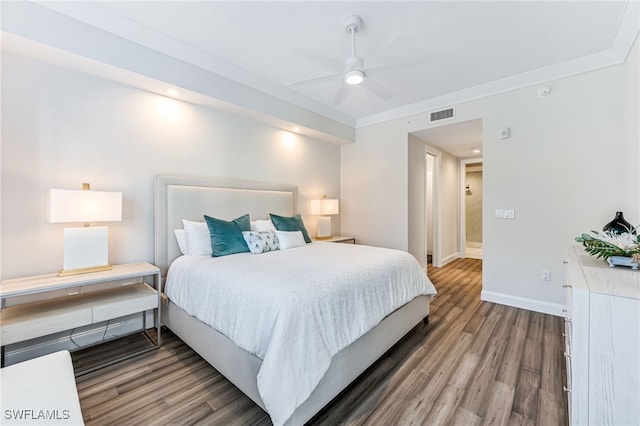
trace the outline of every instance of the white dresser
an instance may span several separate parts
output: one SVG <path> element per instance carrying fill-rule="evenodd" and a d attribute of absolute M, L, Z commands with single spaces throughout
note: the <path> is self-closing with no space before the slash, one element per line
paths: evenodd
<path fill-rule="evenodd" d="M 624 267 L 609 268 L 607 263 L 586 254 L 581 246 L 572 246 L 567 249 L 566 268 L 566 314 L 565 331 L 567 374 L 567 385 L 570 425 L 575 426 L 591 425 L 632 426 L 640 425 L 640 272 Z"/>

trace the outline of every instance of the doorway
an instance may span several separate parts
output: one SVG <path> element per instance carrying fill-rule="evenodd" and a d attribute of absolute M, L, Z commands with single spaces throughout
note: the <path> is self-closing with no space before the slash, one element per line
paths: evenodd
<path fill-rule="evenodd" d="M 424 141 L 409 134 L 408 139 L 408 167 L 409 171 L 408 180 L 408 250 L 418 261 L 422 267 L 426 268 L 428 263 L 438 268 L 442 264 L 441 257 L 441 240 L 439 226 L 441 218 L 439 209 L 441 193 L 439 187 L 440 153 L 429 148 Z"/>
<path fill-rule="evenodd" d="M 482 248 L 483 242 L 482 227 L 483 219 L 482 215 L 483 195 L 483 166 L 482 159 L 461 160 L 461 182 L 463 182 L 463 187 L 461 190 L 461 228 L 460 235 L 465 237 L 463 241 L 461 237 L 461 246 L 464 247 L 464 257 L 475 259 L 482 259 Z"/>
<path fill-rule="evenodd" d="M 436 156 L 433 154 L 427 151 L 425 155 L 425 229 L 425 245 L 426 249 L 427 265 L 433 264 L 434 253 L 436 248 L 435 241 L 435 214 L 436 210 L 435 187 L 435 178 Z"/>
<path fill-rule="evenodd" d="M 466 201 L 466 174 L 460 171 L 466 167 L 466 163 L 482 163 L 482 148 L 483 130 L 482 117 L 469 120 L 438 125 L 408 133 L 409 149 L 409 198 L 408 203 L 409 211 L 408 242 L 409 252 L 415 256 L 422 265 L 427 265 L 431 259 L 433 267 L 443 266 L 457 258 L 465 257 L 466 247 L 466 216 L 464 212 Z M 481 195 L 482 184 L 474 184 L 471 190 L 472 194 Z M 473 255 L 474 247 L 470 247 L 469 254 Z M 482 243 L 478 241 L 470 239 L 470 243 Z"/>

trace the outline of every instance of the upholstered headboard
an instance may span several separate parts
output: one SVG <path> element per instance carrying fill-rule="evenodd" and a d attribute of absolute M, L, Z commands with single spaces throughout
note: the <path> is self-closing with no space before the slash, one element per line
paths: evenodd
<path fill-rule="evenodd" d="M 270 213 L 288 216 L 296 213 L 297 187 L 293 186 L 244 181 L 164 175 L 157 175 L 155 193 L 155 264 L 161 269 L 163 278 L 171 262 L 180 255 L 173 230 L 182 228 L 182 219 L 204 221 L 203 214 L 227 220 L 231 220 L 248 212 L 252 220 L 267 219 Z"/>

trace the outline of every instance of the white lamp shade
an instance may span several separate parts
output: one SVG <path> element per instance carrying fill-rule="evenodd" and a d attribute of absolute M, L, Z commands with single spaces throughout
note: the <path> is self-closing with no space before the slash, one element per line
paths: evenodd
<path fill-rule="evenodd" d="M 332 215 L 339 214 L 339 199 L 332 199 L 322 198 L 324 199 L 311 200 L 310 209 L 311 214 L 316 215 Z"/>
<path fill-rule="evenodd" d="M 97 222 L 122 221 L 122 192 L 111 192 L 87 190 L 73 190 L 51 189 L 48 191 L 47 204 L 47 221 L 52 223 L 89 222 Z"/>

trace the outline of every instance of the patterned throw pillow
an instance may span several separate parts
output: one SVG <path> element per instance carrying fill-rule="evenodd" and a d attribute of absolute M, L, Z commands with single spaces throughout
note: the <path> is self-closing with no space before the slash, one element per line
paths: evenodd
<path fill-rule="evenodd" d="M 277 250 L 279 249 L 279 243 L 275 231 L 269 230 L 260 232 L 248 231 L 242 231 L 243 237 L 246 242 L 249 249 L 252 254 L 259 254 Z"/>

